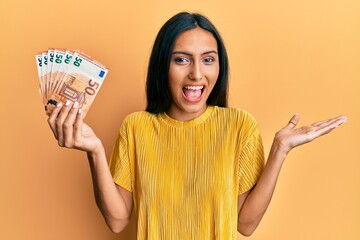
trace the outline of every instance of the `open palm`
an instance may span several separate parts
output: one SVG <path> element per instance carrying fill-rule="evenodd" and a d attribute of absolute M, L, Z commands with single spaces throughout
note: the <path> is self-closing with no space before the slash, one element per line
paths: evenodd
<path fill-rule="evenodd" d="M 341 116 L 329 119 L 322 121 L 316 122 L 310 125 L 306 125 L 295 129 L 301 117 L 297 114 L 292 117 L 287 125 L 277 132 L 274 141 L 278 142 L 285 153 L 287 153 L 292 149 L 298 146 L 312 141 L 313 140 L 330 132 L 334 129 L 347 121 L 346 116 Z"/>

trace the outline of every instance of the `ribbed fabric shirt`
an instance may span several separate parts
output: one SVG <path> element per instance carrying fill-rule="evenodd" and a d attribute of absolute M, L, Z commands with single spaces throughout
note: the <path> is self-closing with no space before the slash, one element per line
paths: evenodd
<path fill-rule="evenodd" d="M 110 169 L 115 183 L 132 192 L 137 226 L 137 240 L 200 240 L 219 239 L 224 240 L 237 239 L 237 200 L 239 195 L 251 189 L 256 183 L 264 167 L 264 151 L 259 127 L 252 115 L 242 109 L 228 108 L 209 106 L 202 115 L 190 121 L 183 122 L 172 119 L 166 113 L 152 114 L 144 111 L 133 113 L 126 117 L 122 125 L 109 162 Z"/>

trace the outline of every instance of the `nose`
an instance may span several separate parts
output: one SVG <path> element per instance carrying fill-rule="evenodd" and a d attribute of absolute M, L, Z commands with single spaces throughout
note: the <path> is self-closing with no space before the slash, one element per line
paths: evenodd
<path fill-rule="evenodd" d="M 189 75 L 189 79 L 194 81 L 198 81 L 201 80 L 203 75 L 202 72 L 200 64 L 196 63 L 194 63 L 191 68 Z"/>

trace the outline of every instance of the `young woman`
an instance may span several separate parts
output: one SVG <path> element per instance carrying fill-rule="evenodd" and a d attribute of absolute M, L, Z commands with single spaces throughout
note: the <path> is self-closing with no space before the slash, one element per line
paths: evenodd
<path fill-rule="evenodd" d="M 227 108 L 228 80 L 228 60 L 226 50 L 218 32 L 208 19 L 199 14 L 179 13 L 167 21 L 161 29 L 155 41 L 150 59 L 147 78 L 147 110 L 130 114 L 123 122 L 108 165 L 103 145 L 88 125 L 83 122 L 83 117 L 77 103 L 68 102 L 55 108 L 49 117 L 48 122 L 60 146 L 82 150 L 87 152 L 93 180 L 96 202 L 108 225 L 116 233 L 124 229 L 129 222 L 131 213 L 134 207 L 137 221 L 137 239 L 237 239 L 237 231 L 246 236 L 251 235 L 258 225 L 270 202 L 282 164 L 291 149 L 312 140 L 329 132 L 346 121 L 346 117 L 342 116 L 298 128 L 299 115 L 294 115 L 286 125 L 276 133 L 268 158 L 265 165 L 262 142 L 259 128 L 254 118 L 247 112 L 241 109 Z"/>

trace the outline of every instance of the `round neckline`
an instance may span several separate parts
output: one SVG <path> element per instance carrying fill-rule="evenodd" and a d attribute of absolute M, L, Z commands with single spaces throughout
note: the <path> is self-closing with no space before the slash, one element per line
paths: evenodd
<path fill-rule="evenodd" d="M 187 121 L 180 121 L 172 118 L 166 114 L 166 112 L 160 114 L 160 118 L 166 123 L 171 126 L 176 127 L 190 127 L 198 125 L 205 121 L 211 114 L 213 112 L 214 108 L 214 106 L 207 106 L 207 107 L 204 113 L 203 113 L 199 116 L 191 120 Z"/>

